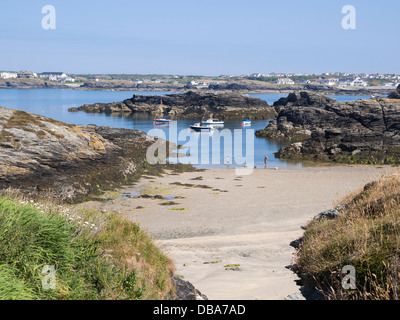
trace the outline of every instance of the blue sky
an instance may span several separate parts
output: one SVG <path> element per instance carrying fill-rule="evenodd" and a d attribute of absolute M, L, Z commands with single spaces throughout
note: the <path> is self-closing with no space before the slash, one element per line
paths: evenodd
<path fill-rule="evenodd" d="M 144 1 L 120 0 L 107 1 L 45 0 L 0 1 L 0 70 L 63 71 L 69 73 L 90 73 L 187 74 L 206 75 L 284 72 L 309 73 L 335 72 L 400 73 L 400 63 L 399 20 L 400 4 L 399 0 L 374 1 L 370 0 L 301 0 L 282 0 L 278 1 L 260 0 L 200 0 L 148 0 Z M 343 30 L 341 22 L 344 16 L 341 12 L 343 5 L 353 5 L 356 9 L 356 30 Z M 41 11 L 44 5 L 53 5 L 56 9 L 56 30 L 44 30 L 41 25 L 43 15 Z"/>

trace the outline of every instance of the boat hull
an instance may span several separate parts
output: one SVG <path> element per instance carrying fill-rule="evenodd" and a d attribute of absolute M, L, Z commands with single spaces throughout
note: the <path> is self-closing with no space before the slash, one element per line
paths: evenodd
<path fill-rule="evenodd" d="M 191 126 L 189 127 L 195 131 L 210 131 L 212 128 L 211 127 L 201 126 Z"/>
<path fill-rule="evenodd" d="M 155 119 L 153 123 L 156 124 L 168 124 L 172 121 L 170 120 L 157 119 L 156 121 Z"/>
<path fill-rule="evenodd" d="M 202 124 L 205 125 L 223 125 L 224 123 L 224 121 L 216 121 L 209 120 L 205 121 L 202 121 Z"/>

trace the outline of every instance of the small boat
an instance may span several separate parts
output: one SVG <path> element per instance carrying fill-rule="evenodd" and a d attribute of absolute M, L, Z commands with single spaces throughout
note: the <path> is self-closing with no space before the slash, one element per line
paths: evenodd
<path fill-rule="evenodd" d="M 224 123 L 224 121 L 220 120 L 213 119 L 209 119 L 201 122 L 203 123 L 201 124 L 206 125 L 223 125 Z"/>
<path fill-rule="evenodd" d="M 251 121 L 248 119 L 243 119 L 242 122 L 242 126 L 244 126 L 251 125 Z"/>
<path fill-rule="evenodd" d="M 170 117 L 160 117 L 162 118 L 155 119 L 153 122 L 153 124 L 157 125 L 158 124 L 167 124 L 171 122 L 172 120 L 171 121 Z"/>
<path fill-rule="evenodd" d="M 214 128 L 211 127 L 213 126 L 202 126 L 199 121 L 199 123 L 196 123 L 190 126 L 190 128 L 196 131 L 209 131 Z"/>

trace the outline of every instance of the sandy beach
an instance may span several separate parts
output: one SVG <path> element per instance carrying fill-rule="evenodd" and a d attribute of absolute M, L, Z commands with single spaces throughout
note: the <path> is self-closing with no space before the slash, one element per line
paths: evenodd
<path fill-rule="evenodd" d="M 119 212 L 132 221 L 137 222 L 155 238 L 157 243 L 175 263 L 177 273 L 192 284 L 210 299 L 244 300 L 249 299 L 285 299 L 288 295 L 301 292 L 295 281 L 298 277 L 286 267 L 292 262 L 295 251 L 290 245 L 291 241 L 300 237 L 304 231 L 300 228 L 317 214 L 334 206 L 345 196 L 384 175 L 393 174 L 396 169 L 384 166 L 377 167 L 367 166 L 321 166 L 298 169 L 257 169 L 250 175 L 237 176 L 234 169 L 211 169 L 201 172 L 188 172 L 177 175 L 171 173 L 165 174 L 161 177 L 143 177 L 136 186 L 125 187 L 117 192 L 104 196 L 112 197 L 113 201 L 103 202 L 85 202 L 78 207 Z"/>

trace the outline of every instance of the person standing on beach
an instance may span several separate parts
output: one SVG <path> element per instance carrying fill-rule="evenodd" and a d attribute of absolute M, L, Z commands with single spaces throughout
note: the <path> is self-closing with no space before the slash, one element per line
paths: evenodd
<path fill-rule="evenodd" d="M 227 155 L 227 161 L 226 159 L 227 163 L 227 168 L 229 168 L 229 155 Z"/>
<path fill-rule="evenodd" d="M 268 158 L 266 154 L 265 153 L 264 160 L 265 168 L 267 168 L 267 164 Z"/>

